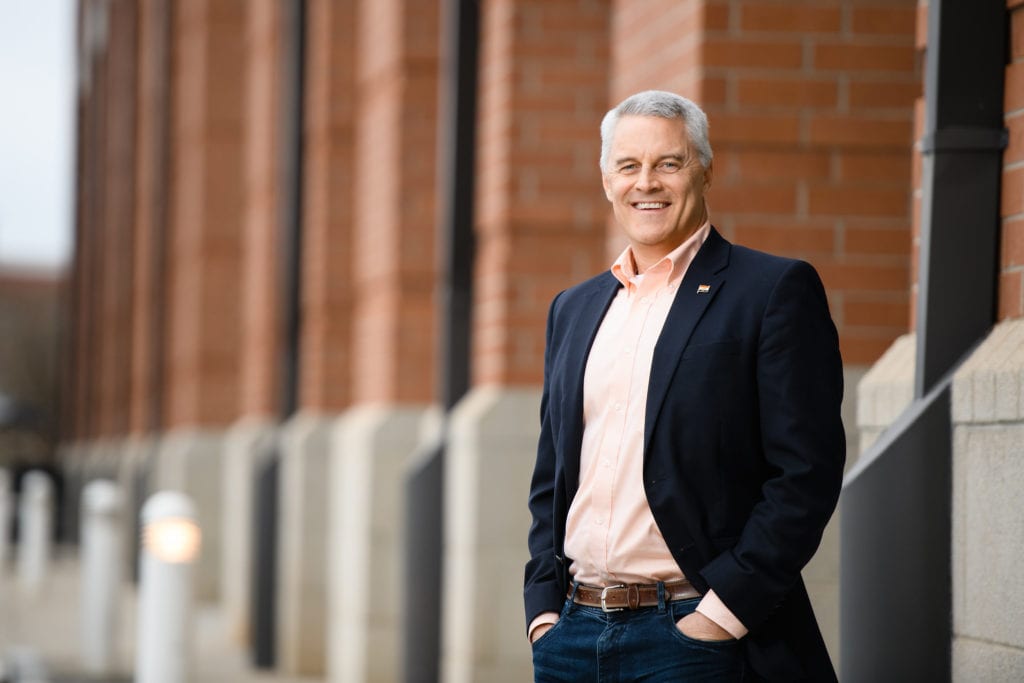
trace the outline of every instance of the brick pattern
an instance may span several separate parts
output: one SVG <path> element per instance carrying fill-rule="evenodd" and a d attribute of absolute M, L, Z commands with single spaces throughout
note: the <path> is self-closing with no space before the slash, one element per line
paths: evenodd
<path fill-rule="evenodd" d="M 600 119 L 606 109 L 607 93 L 610 3 L 591 0 L 496 0 L 483 4 L 476 218 L 477 246 L 473 332 L 473 384 L 539 385 L 543 367 L 544 323 L 549 302 L 556 292 L 601 271 L 607 265 L 603 258 L 607 204 L 602 191 L 598 167 Z"/>
<path fill-rule="evenodd" d="M 138 5 L 138 94 L 136 104 L 136 150 L 134 170 L 133 267 L 131 325 L 130 400 L 128 408 L 131 433 L 142 434 L 158 426 L 152 423 L 154 403 L 157 399 L 158 377 L 157 337 L 160 312 L 157 300 L 162 294 L 159 263 L 161 247 L 159 234 L 164 216 L 166 193 L 164 178 L 162 136 L 167 122 L 164 39 L 166 28 L 166 0 L 142 0 Z"/>
<path fill-rule="evenodd" d="M 423 403 L 433 399 L 435 352 L 435 198 L 439 0 L 361 0 L 357 6 L 355 113 L 356 130 L 353 203 L 358 229 L 353 231 L 350 261 L 340 267 L 351 267 L 353 282 L 352 400 L 360 402 Z"/>
<path fill-rule="evenodd" d="M 307 5 L 307 72 L 302 291 L 302 336 L 300 344 L 299 402 L 304 409 L 326 413 L 339 412 L 350 403 L 353 357 L 351 353 L 352 257 L 351 247 L 356 214 L 353 209 L 354 155 L 354 103 L 351 94 L 355 86 L 356 37 L 354 27 L 356 2 L 352 0 L 311 0 Z"/>
<path fill-rule="evenodd" d="M 128 419 L 131 301 L 132 291 L 124 285 L 132 278 L 132 206 L 135 110 L 135 8 L 130 2 L 110 6 L 110 35 L 104 66 L 104 83 L 111 85 L 99 114 L 103 130 L 101 143 L 104 147 L 102 158 L 104 184 L 101 188 L 100 207 L 96 214 L 97 222 L 90 226 L 98 247 L 93 253 L 94 267 L 95 325 L 92 330 L 92 351 L 90 362 L 95 363 L 93 378 L 95 389 L 92 422 L 93 435 L 99 437 L 118 435 L 127 431 Z"/>
<path fill-rule="evenodd" d="M 243 135 L 245 120 L 243 91 L 245 68 L 246 4 L 241 0 L 196 0 L 174 4 L 174 25 L 172 104 L 168 288 L 165 427 L 226 425 L 236 418 L 239 399 L 240 310 L 242 262 Z"/>
<path fill-rule="evenodd" d="M 1009 147 L 1004 151 L 1003 163 L 1001 216 L 1002 222 L 998 315 L 1000 320 L 1024 317 L 1024 4 L 1010 1 L 1006 4 L 1010 10 L 1010 62 L 1006 69 L 1005 92 L 1005 125 L 1010 135 Z"/>
<path fill-rule="evenodd" d="M 911 1 L 880 3 L 850 1 L 792 3 L 786 6 L 753 0 L 724 2 L 709 0 L 709 5 L 728 7 L 728 29 L 706 31 L 705 74 L 725 81 L 725 102 L 707 106 L 718 167 L 710 198 L 715 224 L 739 243 L 811 261 L 823 277 L 839 331 L 844 359 L 848 364 L 871 364 L 907 326 L 911 207 L 910 191 L 913 101 L 920 88 L 914 53 L 915 2 Z"/>
<path fill-rule="evenodd" d="M 911 209 L 910 190 L 913 102 L 920 89 L 914 49 L 915 1 L 871 2 L 860 0 L 769 2 L 762 0 L 705 0 L 701 2 L 647 2 L 619 0 L 613 22 L 613 100 L 649 87 L 674 90 L 699 102 L 708 113 L 715 156 L 714 183 L 709 195 L 713 223 L 728 237 L 748 246 L 812 261 L 825 280 L 847 364 L 870 364 L 907 328 Z M 623 246 L 614 224 L 610 226 L 609 253 Z M 669 44 L 673 56 L 661 65 L 662 44 Z M 655 32 L 636 31 L 637 26 L 657 24 Z"/>
<path fill-rule="evenodd" d="M 241 337 L 244 341 L 237 349 L 240 375 L 239 414 L 268 417 L 276 415 L 280 406 L 281 297 L 283 293 L 281 250 L 282 211 L 281 120 L 282 19 L 280 3 L 263 1 L 246 3 L 246 88 L 243 101 L 242 194 L 240 198 L 243 223 L 241 229 L 241 290 L 239 294 Z"/>

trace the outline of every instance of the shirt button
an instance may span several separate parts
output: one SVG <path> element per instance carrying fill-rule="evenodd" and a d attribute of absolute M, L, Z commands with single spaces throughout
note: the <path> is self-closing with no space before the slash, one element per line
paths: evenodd
<path fill-rule="evenodd" d="M 622 412 L 623 408 L 622 404 L 617 402 L 614 406 L 615 411 L 618 412 Z"/>
<path fill-rule="evenodd" d="M 599 526 L 603 524 L 603 520 L 601 517 L 597 517 L 596 519 L 595 517 L 595 524 Z"/>
<path fill-rule="evenodd" d="M 649 298 L 645 296 L 641 298 L 640 302 L 645 305 L 649 303 L 650 302 Z"/>
<path fill-rule="evenodd" d="M 628 347 L 624 349 L 624 353 L 627 355 L 630 355 L 631 353 L 631 348 L 628 348 Z"/>

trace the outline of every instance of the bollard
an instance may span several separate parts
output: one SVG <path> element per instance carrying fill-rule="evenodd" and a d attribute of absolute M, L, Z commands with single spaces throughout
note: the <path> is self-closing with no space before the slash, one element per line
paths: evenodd
<path fill-rule="evenodd" d="M 53 486 L 49 476 L 41 470 L 31 470 L 23 476 L 19 508 L 19 530 L 18 573 L 20 585 L 29 593 L 34 593 L 39 590 L 48 572 L 51 549 L 51 534 L 53 515 Z"/>
<path fill-rule="evenodd" d="M 81 627 L 82 662 L 85 672 L 94 676 L 106 676 L 113 672 L 116 645 L 121 583 L 121 551 L 122 545 L 120 519 L 122 504 L 121 492 L 115 483 L 107 480 L 95 480 L 83 487 L 81 505 Z"/>
<path fill-rule="evenodd" d="M 163 491 L 152 495 L 143 506 L 141 512 L 142 538 L 135 679 L 136 683 L 184 683 L 190 678 L 191 658 L 191 614 L 193 566 L 200 548 L 200 532 L 191 500 L 181 492 Z"/>
<path fill-rule="evenodd" d="M 0 468 L 0 575 L 5 574 L 10 550 L 11 523 L 13 508 L 10 473 L 6 468 Z"/>

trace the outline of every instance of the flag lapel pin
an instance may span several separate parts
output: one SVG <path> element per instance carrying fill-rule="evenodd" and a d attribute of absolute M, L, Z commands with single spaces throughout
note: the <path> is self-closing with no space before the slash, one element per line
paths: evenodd
<path fill-rule="evenodd" d="M 707 294 L 710 290 L 710 284 L 700 284 L 697 289 L 697 294 Z"/>

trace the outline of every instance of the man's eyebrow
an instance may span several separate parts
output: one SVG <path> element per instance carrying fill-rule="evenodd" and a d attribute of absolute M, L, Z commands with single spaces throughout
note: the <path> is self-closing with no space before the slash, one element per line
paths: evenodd
<path fill-rule="evenodd" d="M 663 155 L 656 160 L 659 162 L 666 160 L 674 160 L 685 163 L 689 157 L 689 156 L 683 153 L 676 152 Z M 635 162 L 639 160 L 635 157 L 631 156 L 623 156 L 615 159 L 613 164 L 617 166 L 629 162 Z"/>

